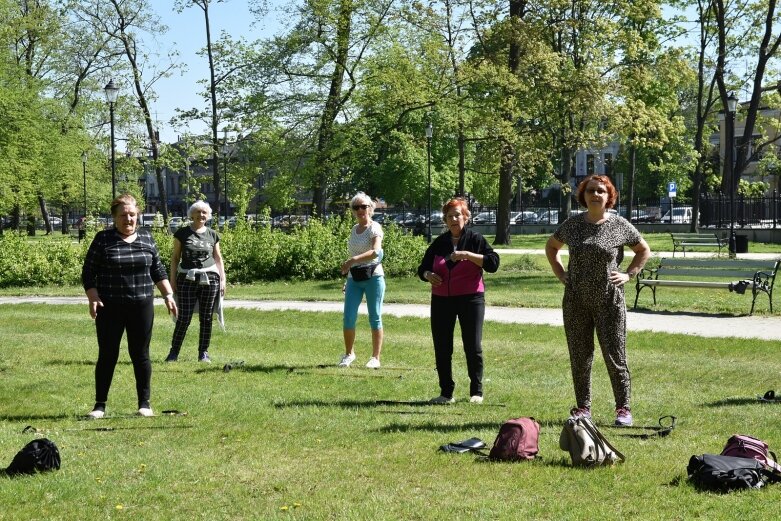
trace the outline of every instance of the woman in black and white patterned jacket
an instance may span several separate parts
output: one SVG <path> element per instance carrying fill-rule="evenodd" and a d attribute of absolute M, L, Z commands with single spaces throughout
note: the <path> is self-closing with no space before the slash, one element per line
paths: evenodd
<path fill-rule="evenodd" d="M 570 412 L 574 416 L 591 416 L 591 373 L 594 351 L 594 335 L 595 329 L 610 378 L 615 401 L 617 425 L 631 425 L 633 420 L 630 408 L 631 380 L 626 357 L 626 309 L 623 286 L 641 270 L 650 255 L 650 248 L 637 230 L 625 219 L 606 210 L 616 205 L 617 191 L 607 176 L 593 175 L 583 180 L 578 187 L 577 196 L 579 202 L 588 211 L 567 219 L 546 242 L 546 255 L 554 274 L 565 286 L 562 306 L 564 327 L 567 340 L 577 406 Z M 619 270 L 625 246 L 629 246 L 636 254 L 624 273 Z M 567 270 L 562 263 L 559 251 L 565 244 L 569 247 L 569 258 Z"/>

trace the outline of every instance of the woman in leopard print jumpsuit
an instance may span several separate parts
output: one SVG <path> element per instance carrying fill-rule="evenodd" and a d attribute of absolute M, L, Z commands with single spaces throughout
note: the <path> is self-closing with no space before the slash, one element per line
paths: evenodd
<path fill-rule="evenodd" d="M 567 219 L 549 239 L 546 245 L 546 255 L 556 276 L 565 286 L 562 309 L 577 405 L 572 411 L 573 416 L 591 416 L 591 373 L 594 351 L 594 334 L 595 330 L 609 374 L 615 400 L 617 425 L 632 425 L 630 408 L 631 380 L 626 358 L 626 310 L 623 286 L 640 271 L 650 255 L 650 249 L 638 231 L 626 219 L 606 211 L 614 206 L 617 199 L 616 189 L 607 176 L 592 175 L 583 180 L 578 187 L 577 194 L 578 202 L 589 210 Z M 628 246 L 636 253 L 625 273 L 618 270 L 623 258 L 624 246 Z M 569 251 L 569 261 L 566 271 L 561 261 L 560 250 L 566 243 Z"/>

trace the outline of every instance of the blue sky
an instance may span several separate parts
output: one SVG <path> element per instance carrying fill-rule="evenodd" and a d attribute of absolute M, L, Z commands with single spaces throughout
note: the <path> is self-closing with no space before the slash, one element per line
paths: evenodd
<path fill-rule="evenodd" d="M 174 116 L 176 108 L 188 109 L 194 107 L 204 108 L 204 102 L 197 93 L 201 87 L 197 81 L 208 77 L 208 63 L 205 57 L 197 56 L 197 52 L 204 47 L 206 42 L 203 11 L 197 7 L 191 7 L 178 14 L 173 10 L 174 0 L 153 0 L 152 7 L 169 29 L 167 34 L 159 37 L 160 52 L 163 56 L 169 48 L 178 50 L 180 62 L 186 65 L 186 69 L 182 74 L 176 73 L 170 78 L 160 80 L 154 85 L 159 98 L 153 105 L 153 117 L 158 121 L 162 141 L 170 143 L 175 141 L 181 132 L 170 127 L 167 122 Z M 222 3 L 213 3 L 209 9 L 212 40 L 216 40 L 224 29 L 235 39 L 244 36 L 249 42 L 273 33 L 267 27 L 274 27 L 269 18 L 258 23 L 249 10 L 247 0 L 228 0 Z M 205 126 L 190 126 L 190 132 L 205 132 Z"/>

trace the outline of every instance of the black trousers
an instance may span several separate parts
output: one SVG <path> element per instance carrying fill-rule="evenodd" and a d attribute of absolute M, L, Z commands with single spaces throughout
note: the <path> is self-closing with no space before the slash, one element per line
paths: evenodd
<path fill-rule="evenodd" d="M 99 352 L 95 370 L 96 402 L 106 403 L 118 357 L 123 334 L 127 332 L 128 350 L 135 374 L 136 386 L 139 407 L 149 407 L 152 366 L 149 354 L 149 348 L 154 318 L 154 301 L 152 297 L 141 301 L 130 303 L 116 303 L 104 302 L 104 306 L 98 308 L 96 320 L 95 319 Z"/>
<path fill-rule="evenodd" d="M 451 363 L 454 345 L 454 331 L 456 318 L 459 322 L 470 382 L 470 396 L 482 395 L 483 360 L 481 343 L 485 309 L 484 293 L 450 297 L 432 295 L 431 304 L 431 327 L 441 395 L 449 398 L 453 396 L 455 385 L 453 380 Z"/>

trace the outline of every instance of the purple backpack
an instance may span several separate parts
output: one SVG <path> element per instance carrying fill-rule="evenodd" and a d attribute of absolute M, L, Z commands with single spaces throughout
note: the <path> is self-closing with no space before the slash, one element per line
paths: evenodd
<path fill-rule="evenodd" d="M 720 455 L 754 459 L 773 469 L 776 473 L 781 473 L 781 467 L 776 461 L 776 457 L 774 453 L 768 450 L 768 445 L 763 441 L 747 435 L 736 434 L 729 438 L 725 447 Z"/>
<path fill-rule="evenodd" d="M 502 425 L 491 449 L 488 458 L 491 460 L 504 461 L 532 460 L 539 453 L 538 442 L 540 426 L 533 418 L 523 417 L 508 420 Z"/>

